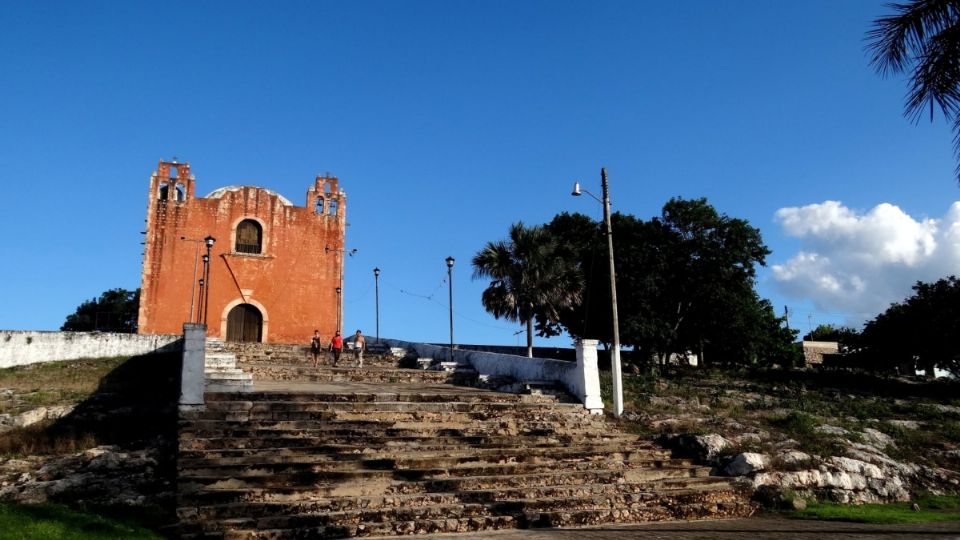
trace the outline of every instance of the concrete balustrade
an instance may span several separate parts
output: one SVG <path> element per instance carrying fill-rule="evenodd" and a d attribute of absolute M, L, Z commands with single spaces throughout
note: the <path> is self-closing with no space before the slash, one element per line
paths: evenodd
<path fill-rule="evenodd" d="M 577 359 L 576 363 L 552 359 L 536 358 L 480 351 L 464 350 L 422 343 L 414 343 L 390 339 L 380 339 L 392 347 L 402 347 L 415 351 L 418 356 L 431 358 L 438 362 L 454 362 L 460 364 L 468 364 L 482 376 L 509 376 L 520 382 L 531 381 L 555 381 L 563 386 L 583 403 L 584 407 L 596 414 L 603 413 L 603 405 L 600 395 L 599 370 L 597 366 L 597 340 L 583 340 L 577 344 Z"/>

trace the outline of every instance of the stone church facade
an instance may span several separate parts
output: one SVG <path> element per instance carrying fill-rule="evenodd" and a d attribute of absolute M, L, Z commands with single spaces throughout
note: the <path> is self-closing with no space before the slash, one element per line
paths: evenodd
<path fill-rule="evenodd" d="M 228 341 L 252 341 L 282 343 L 304 343 L 316 329 L 329 338 L 341 322 L 346 198 L 335 176 L 318 176 L 306 194 L 306 206 L 300 207 L 269 189 L 250 186 L 230 186 L 217 189 L 205 197 L 196 197 L 196 182 L 188 164 L 162 160 L 150 179 L 139 314 L 139 332 L 145 334 L 179 334 L 185 322 L 207 322 L 207 336 Z M 210 238 L 214 239 L 210 247 L 209 269 L 204 261 Z"/>

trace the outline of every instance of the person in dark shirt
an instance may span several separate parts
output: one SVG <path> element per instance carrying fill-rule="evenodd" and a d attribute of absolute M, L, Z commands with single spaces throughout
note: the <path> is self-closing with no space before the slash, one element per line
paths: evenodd
<path fill-rule="evenodd" d="M 321 350 L 321 340 L 319 330 L 315 330 L 312 338 L 310 344 L 310 350 L 314 363 L 315 369 L 318 365 L 319 359 L 319 354 Z"/>

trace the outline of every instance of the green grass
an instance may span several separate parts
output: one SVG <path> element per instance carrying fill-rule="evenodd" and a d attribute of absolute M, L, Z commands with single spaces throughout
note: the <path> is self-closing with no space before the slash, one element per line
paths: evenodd
<path fill-rule="evenodd" d="M 128 539 L 147 540 L 164 538 L 156 533 L 126 522 L 113 520 L 94 514 L 74 511 L 62 506 L 49 504 L 39 505 L 18 505 L 0 502 L 0 540 L 105 540 Z"/>
<path fill-rule="evenodd" d="M 884 504 L 844 505 L 832 503 L 812 503 L 804 510 L 791 512 L 792 518 L 882 524 L 908 524 L 941 521 L 960 521 L 960 496 L 930 496 L 919 498 L 912 502 Z M 920 507 L 919 511 L 911 510 L 914 502 Z"/>

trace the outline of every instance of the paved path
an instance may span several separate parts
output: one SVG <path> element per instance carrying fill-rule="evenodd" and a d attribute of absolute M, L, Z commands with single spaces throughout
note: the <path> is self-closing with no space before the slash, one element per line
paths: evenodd
<path fill-rule="evenodd" d="M 604 526 L 596 528 L 562 529 L 508 530 L 465 534 L 447 534 L 394 537 L 383 537 L 384 540 L 391 538 L 446 540 L 477 540 L 481 539 L 500 540 L 617 540 L 640 539 L 695 540 L 785 539 L 790 540 L 855 540 L 960 539 L 960 522 L 944 522 L 915 525 L 881 525 L 787 519 L 772 517 L 758 517 L 745 519 L 690 521 Z"/>

